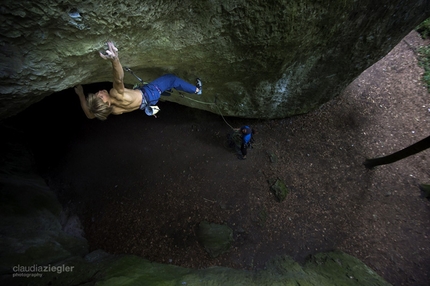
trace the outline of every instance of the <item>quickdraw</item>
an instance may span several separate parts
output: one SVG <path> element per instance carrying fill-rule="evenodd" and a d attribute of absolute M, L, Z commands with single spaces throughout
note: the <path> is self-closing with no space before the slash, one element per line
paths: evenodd
<path fill-rule="evenodd" d="M 139 83 L 140 81 L 143 86 L 145 83 L 142 79 L 135 74 L 131 69 L 127 67 L 123 67 L 124 70 L 131 73 L 133 76 L 139 80 Z"/>

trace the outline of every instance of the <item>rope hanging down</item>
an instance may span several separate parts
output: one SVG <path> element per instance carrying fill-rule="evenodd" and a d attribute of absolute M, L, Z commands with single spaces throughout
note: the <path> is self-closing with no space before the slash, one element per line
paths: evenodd
<path fill-rule="evenodd" d="M 184 95 L 183 93 L 179 92 L 180 96 L 187 99 L 201 104 L 210 105 L 215 105 L 216 109 L 217 108 L 220 115 L 224 121 L 230 128 L 234 130 L 234 128 L 227 122 L 222 114 L 220 109 L 216 103 L 217 102 L 210 103 L 212 102 L 205 102 L 197 100 L 194 99 Z M 143 86 L 145 83 L 142 79 L 135 74 L 131 69 L 127 67 L 123 67 L 124 70 L 131 73 Z"/>
<path fill-rule="evenodd" d="M 214 103 L 199 101 L 192 98 L 186 96 L 181 93 L 179 93 L 181 96 L 192 101 L 193 101 L 203 104 L 209 105 L 213 105 L 217 108 L 220 115 L 224 121 L 230 128 L 234 130 L 234 128 L 227 122 L 222 114 L 220 109 L 216 103 L 214 101 Z"/>

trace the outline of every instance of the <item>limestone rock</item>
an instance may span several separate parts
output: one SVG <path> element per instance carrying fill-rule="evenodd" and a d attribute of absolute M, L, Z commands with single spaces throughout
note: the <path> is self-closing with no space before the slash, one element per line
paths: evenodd
<path fill-rule="evenodd" d="M 210 255 L 212 257 L 216 257 L 229 250 L 231 246 L 233 239 L 233 230 L 226 225 L 222 225 L 210 223 L 203 221 L 199 225 L 197 236 L 199 241 Z"/>
<path fill-rule="evenodd" d="M 279 179 L 275 179 L 277 180 L 270 180 L 272 181 L 268 183 L 272 184 L 270 188 L 271 190 L 275 196 L 278 202 L 281 202 L 285 200 L 287 195 L 288 195 L 289 191 L 287 187 L 283 181 Z"/>
<path fill-rule="evenodd" d="M 0 12 L 2 20 L 0 24 L 0 119 L 13 115 L 48 95 L 77 85 L 111 80 L 110 64 L 99 57 L 98 51 L 102 51 L 107 40 L 116 42 L 123 65 L 129 67 L 146 82 L 166 73 L 173 73 L 191 82 L 200 77 L 204 83 L 204 92 L 199 100 L 217 105 L 199 103 L 176 95 L 166 99 L 185 105 L 225 115 L 253 118 L 281 118 L 310 111 L 336 96 L 364 70 L 384 56 L 408 33 L 430 15 L 430 1 L 409 0 L 375 1 L 371 0 L 322 2 L 313 0 L 271 1 L 222 0 L 204 1 L 191 0 L 183 1 L 164 0 L 158 1 L 125 0 L 63 1 L 50 0 L 24 1 L 3 0 Z M 127 73 L 124 80 L 129 84 L 136 84 L 136 79 Z"/>

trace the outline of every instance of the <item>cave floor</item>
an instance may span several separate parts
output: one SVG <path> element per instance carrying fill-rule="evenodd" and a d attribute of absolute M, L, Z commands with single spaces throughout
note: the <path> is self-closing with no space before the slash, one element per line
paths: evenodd
<path fill-rule="evenodd" d="M 159 103 L 161 110 L 157 119 L 147 117 L 142 111 L 112 117 L 104 122 L 93 120 L 78 120 L 67 141 L 58 143 L 54 161 L 46 158 L 44 175 L 65 206 L 79 213 L 91 250 L 100 249 L 117 254 L 136 254 L 152 261 L 194 268 L 221 266 L 244 269 L 261 269 L 272 256 L 287 254 L 301 263 L 310 255 L 318 252 L 339 249 L 360 259 L 393 285 L 430 285 L 430 202 L 422 197 L 418 185 L 430 183 L 430 150 L 394 163 L 368 170 L 362 164 L 366 157 L 379 157 L 399 150 L 428 136 L 430 124 L 430 97 L 421 80 L 422 69 L 417 66 L 415 48 L 425 42 L 413 31 L 388 55 L 357 78 L 341 96 L 308 114 L 279 120 L 250 120 L 226 117 L 227 122 L 235 128 L 247 123 L 257 130 L 256 141 L 246 160 L 239 160 L 233 150 L 225 148 L 225 138 L 230 128 L 219 115 L 164 102 Z M 214 223 L 227 223 L 234 231 L 234 242 L 230 252 L 211 259 L 196 239 L 196 227 L 204 220 Z M 282 179 L 290 190 L 285 202 L 277 202 L 270 190 L 268 180 L 276 178 Z"/>

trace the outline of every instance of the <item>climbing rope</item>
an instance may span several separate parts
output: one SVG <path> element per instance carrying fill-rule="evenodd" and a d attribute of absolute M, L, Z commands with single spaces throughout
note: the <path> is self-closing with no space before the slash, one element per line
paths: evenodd
<path fill-rule="evenodd" d="M 235 129 L 227 122 L 222 113 L 220 109 L 216 103 L 214 101 L 213 103 L 209 102 L 205 102 L 197 100 L 194 99 L 184 95 L 183 93 L 179 92 L 180 96 L 189 100 L 199 103 L 209 105 L 214 105 L 217 109 L 224 122 L 233 130 Z"/>

